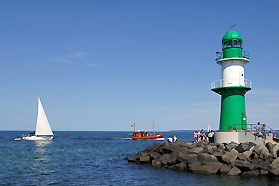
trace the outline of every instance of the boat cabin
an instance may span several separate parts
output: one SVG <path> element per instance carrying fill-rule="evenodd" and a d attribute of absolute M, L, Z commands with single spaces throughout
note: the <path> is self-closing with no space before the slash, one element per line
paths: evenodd
<path fill-rule="evenodd" d="M 136 131 L 138 132 L 133 132 L 132 138 L 133 137 L 141 137 L 148 136 L 148 132 L 144 131 Z"/>

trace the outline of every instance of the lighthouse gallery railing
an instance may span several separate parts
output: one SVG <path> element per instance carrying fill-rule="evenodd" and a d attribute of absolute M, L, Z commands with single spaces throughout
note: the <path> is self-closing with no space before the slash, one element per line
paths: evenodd
<path fill-rule="evenodd" d="M 273 136 L 273 140 L 279 140 L 278 137 L 279 135 L 278 130 L 275 130 L 265 124 L 260 124 L 259 130 L 256 129 L 258 124 L 247 124 L 247 128 L 246 131 L 249 132 L 253 133 L 255 136 L 257 133 L 261 133 L 261 134 L 257 136 L 259 137 L 263 137 L 261 138 L 267 139 L 263 136 L 265 135 L 269 135 L 269 131 L 270 132 L 275 136 Z M 239 131 L 237 130 L 238 126 L 243 126 L 243 124 L 234 124 L 233 128 L 234 128 L 233 130 Z M 265 125 L 265 127 L 263 130 L 263 125 Z"/>
<path fill-rule="evenodd" d="M 220 61 L 218 60 L 224 59 L 223 54 L 223 52 L 218 52 L 217 50 L 216 55 L 215 61 Z M 245 58 L 249 59 L 250 54 L 248 53 L 250 52 L 245 51 L 244 49 L 242 52 L 242 57 Z"/>
<path fill-rule="evenodd" d="M 229 86 L 224 84 L 224 80 L 222 79 L 218 80 L 217 80 L 211 83 L 211 89 L 214 89 L 224 87 L 229 87 Z M 241 80 L 238 80 L 234 81 L 234 83 L 233 87 L 234 86 L 239 86 L 252 88 L 252 82 L 250 80 L 246 79 L 244 80 L 244 84 L 239 81 Z M 239 82 L 237 85 L 235 82 Z"/>

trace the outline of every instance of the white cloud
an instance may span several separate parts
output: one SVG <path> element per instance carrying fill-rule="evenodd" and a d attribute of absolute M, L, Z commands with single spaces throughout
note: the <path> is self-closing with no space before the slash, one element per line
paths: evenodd
<path fill-rule="evenodd" d="M 91 53 L 83 51 L 75 51 L 73 52 L 59 56 L 52 59 L 52 60 L 56 62 L 61 63 L 69 64 L 78 62 L 82 60 L 86 57 L 91 55 Z"/>
<path fill-rule="evenodd" d="M 279 89 L 258 89 L 256 90 L 251 90 L 249 93 L 250 95 L 255 96 L 259 96 L 270 97 L 268 96 L 275 97 L 279 97 Z"/>
<path fill-rule="evenodd" d="M 255 104 L 259 104 L 260 103 L 266 105 L 278 105 L 279 107 L 279 89 L 257 89 L 259 90 L 251 91 L 251 93 L 246 95 L 249 97 L 247 98 L 253 100 L 254 105 Z"/>
<path fill-rule="evenodd" d="M 254 123 L 258 121 L 265 123 L 269 126 L 274 129 L 278 129 L 279 127 L 279 113 L 278 115 L 279 107 L 279 89 L 259 89 L 257 90 L 252 90 L 246 97 L 246 110 L 248 117 L 249 123 Z"/>
<path fill-rule="evenodd" d="M 176 105 L 171 105 L 165 106 L 160 108 L 160 113 L 164 113 L 160 118 L 162 126 L 161 127 L 166 130 L 171 129 L 197 129 L 206 128 L 208 123 L 210 122 L 213 129 L 219 129 L 219 123 L 220 115 L 221 103 L 218 97 L 214 100 L 208 100 L 207 102 L 193 101 Z M 279 129 L 279 89 L 259 89 L 257 90 L 253 90 L 246 94 L 246 111 L 248 119 L 248 123 L 255 123 L 259 121 L 266 124 L 270 127 L 274 129 Z"/>
<path fill-rule="evenodd" d="M 82 51 L 77 51 L 72 53 L 72 57 L 85 57 L 91 55 L 91 53 Z"/>
<path fill-rule="evenodd" d="M 89 68 L 94 68 L 98 65 L 95 63 L 91 63 L 86 66 Z"/>
<path fill-rule="evenodd" d="M 207 128 L 208 123 L 211 123 L 211 127 L 214 129 L 217 129 L 219 125 L 220 103 L 219 101 L 209 101 L 207 102 L 189 102 L 186 104 L 173 105 L 166 107 L 168 106 L 162 107 L 160 109 L 160 115 L 158 118 L 160 119 L 161 123 L 160 127 L 165 130 L 176 129 L 203 129 Z"/>

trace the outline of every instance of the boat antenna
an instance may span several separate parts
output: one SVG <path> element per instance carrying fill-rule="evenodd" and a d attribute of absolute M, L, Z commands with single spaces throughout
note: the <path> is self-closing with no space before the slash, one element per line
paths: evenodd
<path fill-rule="evenodd" d="M 135 131 L 135 122 L 134 124 L 134 133 Z"/>

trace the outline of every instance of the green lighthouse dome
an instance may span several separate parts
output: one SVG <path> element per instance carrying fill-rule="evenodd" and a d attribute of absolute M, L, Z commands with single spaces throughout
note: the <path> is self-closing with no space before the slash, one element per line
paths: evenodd
<path fill-rule="evenodd" d="M 226 58 L 241 58 L 242 56 L 242 38 L 240 34 L 236 31 L 229 31 L 227 32 L 226 32 L 222 39 L 223 51 L 223 57 Z"/>
<path fill-rule="evenodd" d="M 222 39 L 222 41 L 232 39 L 242 40 L 242 36 L 236 31 L 233 30 L 231 31 L 226 32 Z"/>

